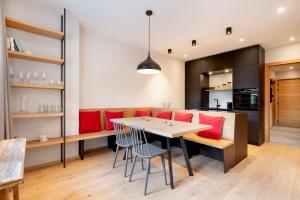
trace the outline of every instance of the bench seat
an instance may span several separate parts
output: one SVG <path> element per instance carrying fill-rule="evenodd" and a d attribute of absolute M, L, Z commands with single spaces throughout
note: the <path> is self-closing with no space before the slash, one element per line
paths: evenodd
<path fill-rule="evenodd" d="M 97 132 L 93 132 L 84 134 L 70 135 L 66 136 L 66 143 L 74 142 L 84 140 L 99 138 L 106 137 L 114 135 L 114 131 L 112 130 L 102 130 L 104 131 Z M 47 142 L 40 142 L 40 140 L 37 140 L 27 141 L 27 145 L 26 148 L 28 149 L 37 148 L 45 146 L 49 146 L 63 143 L 63 137 L 56 137 L 54 138 L 49 138 Z"/>
<path fill-rule="evenodd" d="M 224 139 L 217 140 L 215 139 L 211 139 L 199 136 L 194 133 L 191 133 L 184 135 L 184 139 L 190 141 L 197 143 L 203 144 L 206 145 L 220 149 L 224 149 L 229 146 L 233 144 L 234 144 L 234 142 L 230 140 Z"/>

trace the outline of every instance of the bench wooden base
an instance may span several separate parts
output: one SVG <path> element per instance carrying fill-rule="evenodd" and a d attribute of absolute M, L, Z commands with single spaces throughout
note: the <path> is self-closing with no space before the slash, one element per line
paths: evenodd
<path fill-rule="evenodd" d="M 210 139 L 208 138 L 200 137 L 193 133 L 192 133 L 185 135 L 184 138 L 185 139 L 187 144 L 188 152 L 190 158 L 195 155 L 202 155 L 213 158 L 222 162 L 223 162 L 224 172 L 225 173 L 226 173 L 237 164 L 236 160 L 235 151 L 235 145 L 232 141 L 223 139 L 219 140 Z"/>

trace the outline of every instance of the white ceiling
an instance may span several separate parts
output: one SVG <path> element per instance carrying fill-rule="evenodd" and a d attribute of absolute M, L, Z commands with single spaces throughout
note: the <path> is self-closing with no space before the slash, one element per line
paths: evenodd
<path fill-rule="evenodd" d="M 300 40 L 300 0 L 42 0 L 26 0 L 33 3 L 40 4 L 57 9 L 66 8 L 80 21 L 83 28 L 89 28 L 109 37 L 135 45 L 140 47 L 147 48 L 147 18 L 144 12 L 148 9 L 152 9 L 154 13 L 151 19 L 152 39 L 151 44 L 152 50 L 167 55 L 167 49 L 172 48 L 173 52 L 172 56 L 182 60 L 189 60 L 259 43 L 266 49 L 289 43 L 289 39 L 292 35 L 296 38 L 295 42 Z M 230 36 L 225 36 L 225 29 L 228 25 L 233 27 L 233 34 Z M 285 7 L 285 12 L 281 14 L 276 13 L 279 6 Z M 196 39 L 198 44 L 195 48 L 191 46 L 191 39 Z M 241 37 L 246 38 L 243 43 L 238 42 Z M 185 53 L 189 54 L 187 58 L 182 57 Z"/>

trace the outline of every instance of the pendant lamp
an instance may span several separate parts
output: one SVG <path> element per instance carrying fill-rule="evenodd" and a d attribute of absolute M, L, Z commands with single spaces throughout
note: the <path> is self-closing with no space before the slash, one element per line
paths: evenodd
<path fill-rule="evenodd" d="M 147 9 L 146 14 L 149 18 L 149 30 L 148 47 L 148 55 L 147 59 L 143 61 L 143 62 L 138 65 L 137 70 L 139 73 L 146 74 L 157 74 L 161 72 L 161 67 L 151 58 L 150 53 L 150 16 L 154 13 L 150 10 L 148 10 Z"/>

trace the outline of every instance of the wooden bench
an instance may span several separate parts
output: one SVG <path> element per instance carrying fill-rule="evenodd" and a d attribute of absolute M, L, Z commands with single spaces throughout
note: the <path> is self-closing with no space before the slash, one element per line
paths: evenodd
<path fill-rule="evenodd" d="M 184 139 L 192 142 L 204 145 L 215 148 L 221 151 L 221 161 L 223 161 L 224 171 L 224 173 L 228 172 L 229 170 L 230 169 L 235 166 L 236 162 L 235 161 L 234 146 L 235 146 L 233 141 L 224 139 L 217 140 L 213 139 L 206 138 L 198 136 L 194 133 L 189 133 L 184 136 Z"/>
<path fill-rule="evenodd" d="M 15 200 L 19 200 L 19 194 L 18 185 L 23 183 L 24 173 L 24 163 L 26 147 L 26 138 L 20 138 L 16 139 L 4 140 L 0 141 L 0 200 L 9 200 L 9 193 L 8 189 L 13 188 L 13 196 Z"/>
<path fill-rule="evenodd" d="M 203 155 L 223 162 L 224 169 L 224 173 L 228 172 L 232 168 L 242 160 L 247 157 L 247 138 L 248 134 L 247 132 L 248 128 L 247 115 L 246 113 L 220 112 L 212 111 L 185 110 L 184 110 L 173 109 L 172 119 L 174 119 L 174 112 L 191 113 L 193 114 L 192 123 L 199 123 L 199 113 L 211 116 L 222 116 L 225 118 L 222 131 L 222 140 L 216 140 L 197 136 L 195 133 L 190 133 L 183 136 L 185 140 L 187 145 L 187 151 L 190 158 L 195 155 Z M 175 140 L 170 142 L 175 146 L 178 146 L 178 141 Z M 155 112 L 164 109 L 155 109 L 154 113 Z"/>
<path fill-rule="evenodd" d="M 207 111 L 197 111 L 194 114 L 197 118 L 192 119 L 194 123 L 199 123 L 199 119 L 198 117 L 200 113 L 212 116 L 223 116 L 225 119 L 223 124 L 222 135 L 222 139 L 218 140 L 210 139 L 197 136 L 195 134 L 191 135 L 187 135 L 185 139 L 190 143 L 188 146 L 188 152 L 190 156 L 199 154 L 213 158 L 223 162 L 224 169 L 224 173 L 228 172 L 232 168 L 245 158 L 247 157 L 248 125 L 248 118 L 246 113 L 242 113 Z"/>
<path fill-rule="evenodd" d="M 105 111 L 116 112 L 124 112 L 124 117 L 134 117 L 136 111 L 151 111 L 151 108 L 145 107 L 141 107 L 143 108 L 98 108 L 80 109 L 80 111 L 100 111 L 100 120 L 101 126 L 103 130 L 99 132 L 94 132 L 82 134 L 67 135 L 66 138 L 66 143 L 77 142 L 78 140 L 79 144 L 79 154 L 81 159 L 83 160 L 84 158 L 84 141 L 87 140 L 99 138 L 108 138 L 108 148 L 112 148 L 115 152 L 116 147 L 115 142 L 115 135 L 113 130 L 105 130 Z M 55 145 L 64 143 L 63 142 L 63 137 L 56 137 L 52 138 L 49 138 L 47 142 L 40 142 L 40 140 L 37 140 L 27 141 L 27 149 L 39 148 L 39 147 Z"/>

